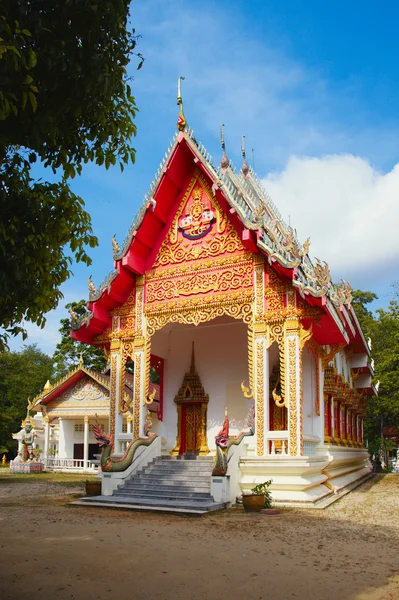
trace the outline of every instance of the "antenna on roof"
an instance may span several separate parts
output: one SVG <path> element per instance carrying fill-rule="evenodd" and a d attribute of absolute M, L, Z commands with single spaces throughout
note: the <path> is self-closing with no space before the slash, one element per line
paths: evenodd
<path fill-rule="evenodd" d="M 249 171 L 249 167 L 246 158 L 245 148 L 244 143 L 245 135 L 243 135 L 242 138 L 241 147 L 241 151 L 243 158 L 243 164 L 241 170 L 244 178 L 246 178 Z"/>
<path fill-rule="evenodd" d="M 185 79 L 185 77 L 181 75 L 178 79 L 177 96 L 177 103 L 180 107 L 179 114 L 177 122 L 177 127 L 179 131 L 184 131 L 185 128 L 187 124 L 184 114 L 183 109 L 183 103 L 181 93 L 181 81 Z"/>
<path fill-rule="evenodd" d="M 225 151 L 224 129 L 224 124 L 221 124 L 220 129 L 220 135 L 221 145 L 223 152 L 221 160 L 220 165 L 223 171 L 224 171 L 228 168 L 229 164 L 229 160 Z"/>
<path fill-rule="evenodd" d="M 253 147 L 252 149 L 252 167 L 255 172 L 255 152 Z"/>

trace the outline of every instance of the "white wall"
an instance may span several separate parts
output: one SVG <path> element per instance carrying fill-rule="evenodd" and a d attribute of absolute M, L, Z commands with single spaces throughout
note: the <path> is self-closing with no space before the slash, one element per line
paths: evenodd
<path fill-rule="evenodd" d="M 58 454 L 58 458 L 73 458 L 73 444 L 74 422 L 70 420 L 60 419 L 59 424 L 59 433 Z"/>
<path fill-rule="evenodd" d="M 225 407 L 227 406 L 230 423 L 230 434 L 233 435 L 240 432 L 245 425 L 246 418 L 253 401 L 244 399 L 241 390 L 241 383 L 244 379 L 248 386 L 247 326 L 242 322 L 226 317 L 221 317 L 210 322 L 196 326 L 175 324 L 167 326 L 153 335 L 151 352 L 165 359 L 164 390 L 164 419 L 162 425 L 154 418 L 153 431 L 167 440 L 163 447 L 172 450 L 176 442 L 177 426 L 177 411 L 174 399 L 182 383 L 185 374 L 190 369 L 192 344 L 194 340 L 196 367 L 205 391 L 209 396 L 207 419 L 208 443 L 211 450 L 215 448 L 214 439 L 223 424 Z"/>
<path fill-rule="evenodd" d="M 303 427 L 303 434 L 317 435 L 319 432 L 315 426 L 316 413 L 315 404 L 317 391 L 316 384 L 316 367 L 315 360 L 313 356 L 306 346 L 303 348 L 302 361 L 303 387 L 303 413 L 302 417 Z"/>

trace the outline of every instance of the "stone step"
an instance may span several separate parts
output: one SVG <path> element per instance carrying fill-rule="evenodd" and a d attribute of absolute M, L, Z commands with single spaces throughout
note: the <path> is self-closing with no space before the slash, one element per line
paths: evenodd
<path fill-rule="evenodd" d="M 154 477 L 143 475 L 127 480 L 126 484 L 134 482 L 143 485 L 149 484 L 154 485 L 158 484 L 159 485 L 182 485 L 186 484 L 195 487 L 199 484 L 210 485 L 210 482 L 205 479 L 189 477 L 178 477 L 174 478 L 160 477 Z"/>
<path fill-rule="evenodd" d="M 199 473 L 210 474 L 212 471 L 213 465 L 205 466 L 196 465 L 193 467 L 189 467 L 177 465 L 171 465 L 168 463 L 154 463 L 156 464 L 151 464 L 144 467 L 143 471 L 147 472 L 151 472 L 156 471 L 156 472 L 183 473 Z"/>
<path fill-rule="evenodd" d="M 169 490 L 177 487 L 189 491 L 210 491 L 211 487 L 210 483 L 201 482 L 195 483 L 190 482 L 182 481 L 178 483 L 169 481 L 163 483 L 159 483 L 159 481 L 152 481 L 142 482 L 132 479 L 122 485 L 120 485 L 118 489 L 137 489 L 141 489 L 145 487 L 149 489 L 158 489 Z"/>
<path fill-rule="evenodd" d="M 110 496 L 99 496 L 95 497 L 84 497 L 70 504 L 81 506 L 92 506 L 121 509 L 139 510 L 183 514 L 203 515 L 209 512 L 224 509 L 226 504 L 206 501 L 202 501 L 184 500 L 180 501 L 176 500 L 167 500 L 161 499 L 155 502 L 153 499 L 143 498 L 118 497 Z"/>
<path fill-rule="evenodd" d="M 126 489 L 114 491 L 113 496 L 136 497 L 159 498 L 179 499 L 183 499 L 188 498 L 198 500 L 207 499 L 213 502 L 213 499 L 208 492 L 191 492 L 176 490 L 164 491 L 149 490 L 145 488 L 141 490 L 126 490 Z"/>

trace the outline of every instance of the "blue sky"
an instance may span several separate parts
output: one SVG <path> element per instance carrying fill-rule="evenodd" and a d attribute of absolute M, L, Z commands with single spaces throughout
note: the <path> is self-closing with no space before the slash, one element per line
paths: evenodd
<path fill-rule="evenodd" d="M 91 275 L 96 286 L 113 267 L 111 238 L 114 233 L 121 243 L 174 133 L 177 114 L 176 82 L 179 75 L 186 76 L 182 88 L 186 119 L 217 162 L 220 158 L 219 125 L 224 122 L 228 156 L 239 166 L 241 135 L 245 134 L 248 159 L 254 148 L 255 167 L 285 219 L 289 217 L 301 240 L 310 235 L 312 242 L 310 254 L 329 261 L 334 280 L 349 279 L 354 287 L 377 291 L 382 305 L 388 304 L 391 281 L 398 279 L 399 249 L 396 231 L 399 215 L 399 121 L 398 105 L 399 89 L 398 38 L 399 3 L 389 0 L 379 3 L 370 0 L 329 3 L 311 0 L 304 2 L 285 0 L 199 2 L 178 0 L 148 0 L 131 6 L 131 21 L 140 37 L 138 49 L 146 58 L 143 68 L 136 72 L 134 59 L 129 72 L 134 78 L 132 85 L 139 111 L 136 122 L 139 133 L 133 143 L 137 151 L 136 163 L 121 174 L 118 168 L 104 169 L 88 164 L 80 178 L 74 180 L 71 187 L 85 199 L 100 246 L 91 253 L 93 264 L 90 268 L 79 265 L 73 267 L 74 275 L 63 287 L 65 300 L 58 309 L 49 315 L 47 327 L 42 332 L 28 325 L 29 343 L 37 342 L 44 351 L 51 353 L 58 340 L 59 319 L 65 316 L 64 303 L 87 296 L 87 277 Z M 12 341 L 12 349 L 20 348 L 21 340 Z"/>

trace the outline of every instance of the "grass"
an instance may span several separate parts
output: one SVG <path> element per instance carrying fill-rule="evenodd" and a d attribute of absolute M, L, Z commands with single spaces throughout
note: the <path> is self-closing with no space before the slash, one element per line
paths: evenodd
<path fill-rule="evenodd" d="M 73 486 L 81 484 L 87 481 L 91 482 L 96 481 L 95 477 L 89 474 L 71 473 L 48 472 L 25 474 L 11 474 L 9 470 L 0 471 L 0 485 L 3 483 L 11 484 L 16 483 L 26 483 L 29 481 L 38 481 Z"/>

